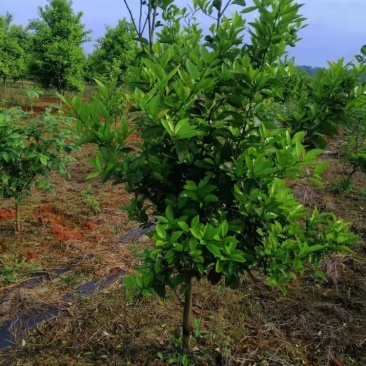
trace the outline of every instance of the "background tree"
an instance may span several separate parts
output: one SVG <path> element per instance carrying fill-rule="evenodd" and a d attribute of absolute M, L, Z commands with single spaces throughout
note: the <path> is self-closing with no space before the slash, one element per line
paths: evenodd
<path fill-rule="evenodd" d="M 8 79 L 12 78 L 16 79 L 24 75 L 27 67 L 27 55 L 26 50 L 23 46 L 23 42 L 21 37 L 19 37 L 22 32 L 24 36 L 24 29 L 20 26 L 12 25 L 12 16 L 8 14 L 4 16 L 0 16 L 0 56 L 1 54 L 0 62 L 0 77 L 2 78 L 4 86 L 4 90 L 6 93 L 6 84 Z"/>
<path fill-rule="evenodd" d="M 114 28 L 106 26 L 106 32 L 103 38 L 98 39 L 96 47 L 93 53 L 89 56 L 88 61 L 89 73 L 92 77 L 105 79 L 107 80 L 116 79 L 120 85 L 123 77 L 134 59 L 136 55 L 136 44 L 133 39 L 135 36 L 132 25 L 125 19 L 119 21 L 117 26 Z"/>
<path fill-rule="evenodd" d="M 315 67 L 304 65 L 299 66 L 299 68 L 307 73 L 307 75 L 311 76 L 311 77 L 316 75 L 317 73 L 323 69 L 324 68 L 319 67 Z"/>
<path fill-rule="evenodd" d="M 55 171 L 68 176 L 67 167 L 69 162 L 74 160 L 69 154 L 75 146 L 64 141 L 76 137 L 75 133 L 71 131 L 69 119 L 56 117 L 51 113 L 51 109 L 47 109 L 42 115 L 29 119 L 30 114 L 19 108 L 12 109 L 0 109 L 0 143 L 1 147 L 0 158 L 0 194 L 4 198 L 14 198 L 16 211 L 16 230 L 21 231 L 19 208 L 23 198 L 29 196 L 33 185 L 42 189 L 50 188 L 49 176 L 51 171 Z"/>
<path fill-rule="evenodd" d="M 67 90 L 79 90 L 83 85 L 83 79 L 84 67 L 86 59 L 82 48 L 82 44 L 87 41 L 89 32 L 84 30 L 84 26 L 81 22 L 82 12 L 74 14 L 71 1 L 63 0 L 49 0 L 49 4 L 43 8 L 39 6 L 39 14 L 41 19 L 32 21 L 30 27 L 34 34 L 32 38 L 33 58 L 31 69 L 32 74 L 36 81 L 44 88 L 56 88 L 58 92 L 62 94 Z"/>
<path fill-rule="evenodd" d="M 22 82 L 22 87 L 25 78 L 29 77 L 29 70 L 31 59 L 31 36 L 27 29 L 20 25 L 12 25 L 9 30 L 9 37 L 14 40 L 15 40 L 18 45 L 22 48 L 23 52 L 20 54 L 13 72 L 12 71 L 11 77 L 14 82 L 20 79 Z"/>

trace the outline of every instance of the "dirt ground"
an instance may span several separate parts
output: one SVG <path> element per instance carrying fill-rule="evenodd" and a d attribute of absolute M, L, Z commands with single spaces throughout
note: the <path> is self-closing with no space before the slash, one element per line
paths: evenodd
<path fill-rule="evenodd" d="M 356 254 L 340 254 L 324 260 L 320 266 L 327 276 L 328 282 L 323 282 L 309 274 L 288 286 L 288 295 L 283 297 L 278 289 L 267 287 L 260 275 L 255 282 L 250 278 L 245 278 L 241 290 L 233 291 L 221 286 L 212 286 L 204 281 L 195 285 L 194 302 L 194 328 L 193 353 L 186 358 L 182 358 L 178 345 L 182 311 L 182 300 L 172 295 L 164 301 L 155 297 L 138 300 L 126 300 L 124 289 L 118 281 L 95 295 L 68 302 L 63 300 L 64 295 L 73 291 L 79 285 L 94 279 L 104 278 L 121 270 L 130 273 L 138 262 L 134 254 L 152 242 L 144 238 L 126 245 L 121 243 L 121 236 L 137 227 L 118 207 L 128 203 L 130 197 L 122 186 L 102 185 L 96 180 L 87 181 L 86 177 L 92 170 L 87 160 L 96 151 L 89 145 L 76 153 L 76 161 L 71 168 L 71 180 L 54 175 L 52 179 L 54 186 L 54 192 L 33 191 L 31 197 L 23 201 L 21 208 L 23 231 L 18 235 L 14 234 L 14 212 L 12 201 L 0 199 L 0 300 L 5 293 L 11 293 L 7 300 L 0 302 L 0 326 L 9 320 L 53 307 L 60 311 L 58 318 L 44 322 L 25 333 L 21 332 L 12 346 L 0 351 L 0 365 L 80 366 L 89 365 L 253 365 L 366 366 L 366 196 L 362 193 L 366 186 L 366 177 L 361 174 L 355 175 L 353 191 L 334 194 L 334 183 L 345 174 L 337 153 L 338 143 L 334 142 L 322 158 L 330 163 L 325 175 L 323 188 L 315 188 L 304 182 L 292 183 L 297 198 L 308 207 L 318 206 L 322 211 L 331 211 L 352 223 L 352 229 L 361 239 L 352 247 Z M 18 287 L 37 272 L 49 272 L 56 268 L 67 268 L 68 272 L 48 279 L 37 287 L 27 288 Z"/>

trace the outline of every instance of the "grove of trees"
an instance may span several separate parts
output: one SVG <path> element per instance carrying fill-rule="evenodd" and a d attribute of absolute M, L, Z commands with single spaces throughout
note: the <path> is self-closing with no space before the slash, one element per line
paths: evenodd
<path fill-rule="evenodd" d="M 54 89 L 62 95 L 66 91 L 78 91 L 84 88 L 85 82 L 93 82 L 94 78 L 105 80 L 117 79 L 118 85 L 120 85 L 136 55 L 136 45 L 133 39 L 136 35 L 131 24 L 124 19 L 119 21 L 118 25 L 114 28 L 107 26 L 105 36 L 97 40 L 94 51 L 87 56 L 83 48 L 83 44 L 90 40 L 90 31 L 86 30 L 82 20 L 83 12 L 75 13 L 72 7 L 72 1 L 66 0 L 49 0 L 45 7 L 39 7 L 39 18 L 31 21 L 27 27 L 13 24 L 13 19 L 11 14 L 0 15 L 0 77 L 3 81 L 5 92 L 8 80 L 30 79 L 36 82 L 42 89 Z"/>

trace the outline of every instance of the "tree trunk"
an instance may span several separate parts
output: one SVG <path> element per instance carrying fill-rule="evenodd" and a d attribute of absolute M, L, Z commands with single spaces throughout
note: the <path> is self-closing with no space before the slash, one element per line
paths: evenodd
<path fill-rule="evenodd" d="M 19 209 L 19 205 L 20 204 L 16 203 L 16 230 L 17 232 L 21 232 L 20 218 Z"/>
<path fill-rule="evenodd" d="M 7 83 L 6 78 L 3 79 L 4 90 L 5 94 L 7 91 Z"/>
<path fill-rule="evenodd" d="M 191 320 L 192 308 L 192 303 L 193 281 L 193 276 L 189 278 L 188 287 L 188 288 L 185 294 L 185 298 L 183 316 L 183 347 L 186 349 L 190 349 L 191 332 L 192 318 Z"/>

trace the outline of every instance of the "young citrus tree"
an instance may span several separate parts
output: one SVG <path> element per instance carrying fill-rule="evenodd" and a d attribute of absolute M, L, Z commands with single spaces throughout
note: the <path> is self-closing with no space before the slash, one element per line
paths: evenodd
<path fill-rule="evenodd" d="M 192 6 L 194 11 L 203 11 L 211 15 L 217 11 L 217 20 L 203 40 L 203 30 L 194 22 L 182 29 L 178 20 L 187 13 L 172 4 L 165 9 L 162 18 L 170 20 L 157 35 L 151 54 L 145 50 L 141 57 L 141 63 L 130 83 L 136 90 L 130 98 L 137 112 L 133 115 L 141 140 L 131 147 L 126 141 L 129 131 L 129 124 L 121 118 L 119 130 L 115 130 L 106 107 L 113 93 L 108 86 L 99 85 L 99 94 L 89 103 L 83 103 L 79 97 L 67 102 L 78 119 L 78 129 L 85 134 L 82 142 L 96 143 L 101 149 L 92 163 L 97 170 L 92 176 L 101 175 L 104 180 L 112 179 L 117 183 L 125 183 L 126 189 L 135 195 L 128 209 L 131 218 L 147 223 L 151 211 L 156 215 L 157 225 L 152 234 L 156 247 L 141 254 L 142 264 L 137 268 L 139 275 L 125 278 L 125 286 L 133 293 L 166 295 L 168 288 L 180 292 L 185 298 L 183 316 L 183 345 L 190 346 L 192 293 L 195 281 L 205 277 L 215 285 L 222 279 L 228 287 L 238 288 L 245 272 L 258 271 L 267 275 L 267 283 L 285 289 L 284 284 L 304 273 L 305 263 L 316 266 L 320 257 L 332 251 L 347 250 L 345 245 L 354 241 L 355 237 L 347 231 L 349 226 L 330 214 L 315 211 L 310 213 L 294 198 L 292 190 L 286 186 L 287 179 L 306 178 L 317 184 L 325 165 L 315 162 L 322 150 L 308 150 L 303 144 L 306 134 L 264 123 L 259 118 L 273 99 L 283 95 L 283 64 L 280 60 L 288 46 L 294 46 L 298 39 L 297 34 L 304 20 L 299 14 L 300 5 L 291 0 L 256 0 L 254 7 L 246 8 L 244 1 L 235 1 L 243 13 L 256 10 L 259 17 L 249 25 L 250 42 L 244 44 L 245 20 L 237 11 L 229 18 L 222 15 L 223 5 L 221 1 L 194 0 Z"/>
<path fill-rule="evenodd" d="M 16 230 L 21 231 L 19 208 L 23 198 L 30 195 L 32 184 L 41 189 L 51 188 L 47 179 L 51 171 L 56 171 L 67 176 L 67 166 L 73 159 L 68 155 L 75 146 L 65 141 L 76 137 L 75 133 L 71 131 L 68 125 L 70 121 L 64 118 L 60 119 L 51 115 L 50 109 L 36 118 L 28 120 L 29 114 L 24 112 L 19 108 L 9 109 L 0 109 L 0 143 L 1 147 L 0 158 L 0 194 L 5 198 L 11 198 L 15 199 L 16 217 Z"/>

